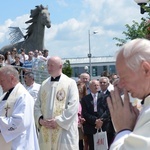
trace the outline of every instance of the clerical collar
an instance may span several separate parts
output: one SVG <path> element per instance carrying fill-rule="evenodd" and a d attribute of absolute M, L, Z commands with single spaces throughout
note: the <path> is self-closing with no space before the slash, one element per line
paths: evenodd
<path fill-rule="evenodd" d="M 51 77 L 51 81 L 55 81 L 58 82 L 60 78 L 61 75 L 58 76 L 54 78 L 55 77 Z"/>
<path fill-rule="evenodd" d="M 5 95 L 3 99 L 1 100 L 3 101 L 7 100 L 10 94 L 14 88 L 14 87 L 9 90 L 8 91 Z"/>

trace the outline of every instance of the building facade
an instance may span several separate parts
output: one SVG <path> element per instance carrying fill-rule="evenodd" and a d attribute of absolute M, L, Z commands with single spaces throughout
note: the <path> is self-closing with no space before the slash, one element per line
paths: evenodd
<path fill-rule="evenodd" d="M 94 78 L 100 77 L 104 72 L 111 74 L 117 73 L 116 72 L 115 61 L 115 57 L 111 56 L 103 56 L 99 57 L 92 57 L 91 60 L 91 65 L 90 62 L 89 58 L 85 57 L 79 58 L 64 58 L 63 61 L 69 60 L 70 62 L 70 64 L 72 68 L 73 74 L 72 72 L 72 77 L 75 78 L 79 77 L 80 74 L 84 72 L 90 72 L 90 64 L 91 66 L 91 77 Z"/>

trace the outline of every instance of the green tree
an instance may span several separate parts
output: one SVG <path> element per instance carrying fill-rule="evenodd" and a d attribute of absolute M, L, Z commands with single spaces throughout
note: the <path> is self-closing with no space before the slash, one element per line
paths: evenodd
<path fill-rule="evenodd" d="M 70 61 L 68 60 L 67 59 L 63 65 L 63 67 L 62 72 L 69 77 L 73 76 L 72 75 L 72 69 L 70 65 Z"/>
<path fill-rule="evenodd" d="M 133 20 L 133 24 L 131 26 L 127 24 L 125 26 L 127 30 L 128 31 L 123 31 L 122 34 L 126 36 L 125 37 L 124 39 L 117 38 L 119 37 L 114 37 L 113 39 L 118 41 L 120 43 L 115 44 L 118 46 L 121 46 L 129 40 L 132 40 L 136 38 L 146 38 L 150 40 L 150 18 L 148 17 L 146 18 L 141 18 L 141 22 L 139 23 Z M 150 16 L 150 9 L 144 6 L 142 7 L 144 8 L 147 13 L 148 11 L 148 16 Z"/>

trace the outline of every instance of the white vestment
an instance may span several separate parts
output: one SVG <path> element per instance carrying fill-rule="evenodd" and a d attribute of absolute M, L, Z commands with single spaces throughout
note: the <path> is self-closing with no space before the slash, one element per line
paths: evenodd
<path fill-rule="evenodd" d="M 128 132 L 128 134 L 125 134 L 120 137 L 116 138 L 118 137 L 116 136 L 115 140 L 112 144 L 110 148 L 110 150 L 150 150 L 150 96 L 146 98 L 143 106 L 139 116 L 136 124 L 133 131 L 132 132 Z M 118 135 L 119 137 L 119 134 Z"/>
<path fill-rule="evenodd" d="M 1 86 L 0 87 L 0 96 L 4 95 L 3 94 L 3 90 Z"/>
<path fill-rule="evenodd" d="M 14 88 L 10 94 L 7 100 L 2 100 L 6 93 L 0 97 L 0 132 L 1 130 L 0 137 L 0 147 L 1 145 L 3 150 L 39 150 L 39 147 L 36 132 L 34 118 L 33 112 L 34 104 L 34 100 L 21 83 L 18 83 Z"/>
<path fill-rule="evenodd" d="M 30 94 L 33 98 L 35 102 L 37 99 L 38 93 L 41 85 L 35 82 L 30 86 L 24 85 L 24 86 L 26 89 Z"/>
<path fill-rule="evenodd" d="M 37 127 L 39 130 L 39 141 L 40 149 L 43 150 L 78 150 L 79 148 L 78 143 L 79 139 L 78 130 L 78 112 L 79 98 L 77 86 L 75 81 L 72 79 L 63 74 L 62 73 L 59 82 L 51 82 L 49 78 L 45 80 L 42 84 L 40 89 L 38 98 L 36 102 L 35 103 L 35 119 Z M 48 129 L 43 126 L 39 126 L 39 117 L 43 115 L 43 118 L 48 119 L 55 118 L 58 125 L 59 126 L 55 129 Z"/>

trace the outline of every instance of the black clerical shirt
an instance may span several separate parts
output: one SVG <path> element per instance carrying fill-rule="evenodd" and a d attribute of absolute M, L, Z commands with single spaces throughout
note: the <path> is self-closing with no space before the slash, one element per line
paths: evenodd
<path fill-rule="evenodd" d="M 14 88 L 15 87 L 12 88 L 7 92 L 2 100 L 2 101 L 7 100 L 10 94 Z"/>
<path fill-rule="evenodd" d="M 56 77 L 55 78 L 51 77 L 51 81 L 57 81 L 58 82 L 60 78 L 61 75 L 60 75 Z"/>

